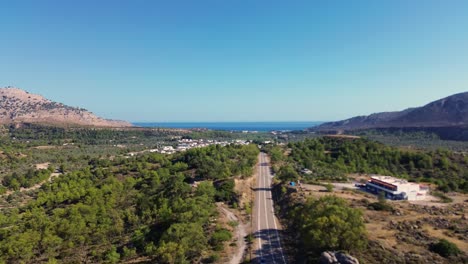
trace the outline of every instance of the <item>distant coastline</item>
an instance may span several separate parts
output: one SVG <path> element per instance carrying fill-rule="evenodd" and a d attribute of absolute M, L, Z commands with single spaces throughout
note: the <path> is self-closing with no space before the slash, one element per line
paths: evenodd
<path fill-rule="evenodd" d="M 204 128 L 214 130 L 239 131 L 256 131 L 260 132 L 277 131 L 282 131 L 303 130 L 307 128 L 316 126 L 321 124 L 325 122 L 313 121 L 303 121 L 291 122 L 285 121 L 287 122 L 133 122 L 134 126 L 145 127 L 178 128 L 183 128 L 187 129 L 194 128 Z"/>

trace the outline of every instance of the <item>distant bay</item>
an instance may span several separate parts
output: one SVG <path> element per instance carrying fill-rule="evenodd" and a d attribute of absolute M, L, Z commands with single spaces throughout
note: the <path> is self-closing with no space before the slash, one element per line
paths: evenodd
<path fill-rule="evenodd" d="M 316 126 L 321 124 L 324 122 L 312 121 L 299 121 L 295 122 L 136 122 L 132 124 L 141 127 L 149 127 L 154 128 L 158 127 L 163 128 L 179 128 L 183 129 L 200 128 L 204 128 L 214 130 L 239 131 L 257 131 L 261 132 L 274 131 L 282 131 L 303 130 L 307 128 Z"/>

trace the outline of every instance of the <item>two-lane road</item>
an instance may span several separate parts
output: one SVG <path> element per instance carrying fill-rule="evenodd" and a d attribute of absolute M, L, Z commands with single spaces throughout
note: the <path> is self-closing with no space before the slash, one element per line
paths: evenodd
<path fill-rule="evenodd" d="M 260 153 L 259 158 L 259 162 L 257 174 L 257 185 L 255 189 L 255 201 L 253 215 L 253 225 L 255 241 L 254 253 L 255 255 L 254 263 L 276 263 L 287 264 L 286 259 L 283 252 L 280 235 L 281 230 L 278 220 L 275 215 L 271 190 L 271 183 L 272 177 L 266 153 Z"/>

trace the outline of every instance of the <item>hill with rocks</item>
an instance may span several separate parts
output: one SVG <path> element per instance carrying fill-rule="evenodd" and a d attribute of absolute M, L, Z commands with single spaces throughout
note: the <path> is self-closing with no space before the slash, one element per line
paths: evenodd
<path fill-rule="evenodd" d="M 129 127 L 133 125 L 128 122 L 115 120 L 110 120 L 99 117 L 86 109 L 68 106 L 61 103 L 51 101 L 40 95 L 32 94 L 18 88 L 7 87 L 5 88 L 0 88 L 0 124 L 16 124 L 29 123 L 53 125 L 68 126 L 112 127 Z"/>
<path fill-rule="evenodd" d="M 340 121 L 325 123 L 319 126 L 309 129 L 314 131 L 328 133 L 340 133 L 372 129 L 397 129 L 414 131 L 417 130 L 422 130 L 438 134 L 445 138 L 454 139 L 460 139 L 464 140 L 468 139 L 468 92 L 464 92 L 447 97 L 430 103 L 421 107 L 409 108 L 402 111 L 376 113 L 366 116 L 359 116 Z"/>

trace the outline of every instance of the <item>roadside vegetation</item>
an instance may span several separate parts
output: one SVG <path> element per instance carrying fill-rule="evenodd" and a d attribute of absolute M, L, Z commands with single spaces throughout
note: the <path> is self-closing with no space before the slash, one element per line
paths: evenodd
<path fill-rule="evenodd" d="M 284 229 L 284 243 L 294 263 L 317 263 L 322 251 L 337 251 L 344 252 L 356 258 L 362 263 L 467 263 L 468 238 L 465 233 L 468 227 L 465 215 L 467 208 L 465 201 L 468 196 L 459 194 L 460 200 L 449 204 L 439 204 L 439 206 L 411 204 L 405 201 L 386 201 L 383 196 L 377 197 L 367 193 L 349 189 L 333 190 L 330 194 L 324 186 L 310 185 L 299 187 L 288 186 L 280 183 L 274 187 L 275 199 Z"/>
<path fill-rule="evenodd" d="M 231 145 L 224 147 L 216 145 L 169 155 L 150 153 L 129 157 L 118 154 L 129 150 L 127 149 L 110 152 L 108 156 L 102 152 L 90 154 L 85 151 L 92 146 L 111 149 L 111 144 L 120 144 L 126 138 L 135 143 L 135 147 L 141 143 L 131 134 L 122 133 L 122 138 L 117 139 L 120 132 L 80 132 L 74 144 L 80 144 L 80 148 L 69 148 L 71 160 L 58 161 L 42 151 L 57 150 L 56 146 L 62 146 L 69 139 L 53 139 L 62 130 L 45 131 L 43 135 L 29 135 L 25 131 L 16 132 L 14 140 L 4 138 L 2 142 L 3 159 L 17 159 L 17 169 L 9 167 L 4 163 L 3 171 L 10 171 L 3 179 L 3 189 L 15 190 L 33 185 L 48 177 L 53 170 L 64 171 L 64 175 L 44 184 L 38 191 L 29 194 L 30 198 L 19 204 L 4 207 L 0 216 L 0 263 L 80 263 L 84 262 L 113 263 L 134 261 L 152 263 L 177 263 L 212 262 L 219 259 L 219 254 L 233 235 L 228 230 L 217 225 L 217 213 L 215 202 L 222 201 L 234 205 L 239 201 L 234 188 L 233 177 L 247 177 L 251 176 L 259 151 L 255 144 L 243 146 Z M 53 163 L 48 169 L 31 170 L 36 161 L 31 160 L 29 154 L 38 152 Z M 40 146 L 47 141 L 54 149 L 38 149 L 33 146 Z M 13 194 L 3 198 L 7 201 L 18 194 Z M 114 138 L 113 143 L 106 142 L 106 137 Z M 25 153 L 29 156 L 17 156 L 15 152 Z"/>
<path fill-rule="evenodd" d="M 193 131 L 162 129 L 126 130 L 71 128 L 54 128 L 31 125 L 19 128 L 3 127 L 0 131 L 0 263 L 79 263 L 83 262 L 114 263 L 124 262 L 137 263 L 212 263 L 226 260 L 224 250 L 235 237 L 231 233 L 232 225 L 220 224 L 215 202 L 222 202 L 235 208 L 242 207 L 248 216 L 252 210 L 250 202 L 241 206 L 239 194 L 235 190 L 235 182 L 252 175 L 259 151 L 256 145 L 271 137 L 265 134 L 250 134 L 210 131 Z M 380 255 L 396 253 L 377 244 L 376 238 L 365 231 L 368 221 L 378 213 L 389 217 L 402 212 L 398 205 L 346 190 L 338 191 L 327 181 L 345 181 L 348 173 L 375 173 L 392 175 L 414 181 L 437 184 L 439 190 L 434 194 L 450 203 L 447 191 L 467 192 L 468 158 L 462 154 L 440 149 L 432 151 L 401 149 L 364 139 L 322 138 L 315 136 L 303 141 L 291 141 L 284 145 L 267 144 L 262 147 L 270 155 L 277 182 L 287 183 L 298 180 L 321 185 L 323 190 L 318 195 L 295 200 L 291 199 L 293 188 L 280 183 L 278 190 L 281 216 L 300 259 L 314 262 L 323 250 L 344 250 L 366 260 L 368 251 L 372 254 L 371 260 L 381 260 Z M 421 235 L 412 229 L 416 225 L 422 226 L 416 222 L 391 224 L 391 230 L 398 230 L 399 243 L 417 244 L 441 258 L 458 261 L 464 258 L 464 244 L 454 239 L 467 229 L 457 217 L 447 226 L 430 218 L 428 213 L 420 221 L 452 235 L 446 242 L 432 237 L 421 245 L 412 236 Z M 168 155 L 146 152 L 132 157 L 126 154 L 164 145 L 172 145 L 179 138 L 235 139 L 240 135 L 255 142 L 247 146 L 211 146 Z M 17 190 L 40 184 L 41 188 L 25 192 Z M 63 174 L 49 183 L 47 179 L 53 172 Z M 347 200 L 347 195 L 358 195 L 356 201 Z M 308 133 L 296 133 L 297 138 L 308 137 Z M 452 217 L 452 211 L 436 213 Z M 292 139 L 281 134 L 283 143 Z M 338 192 L 349 193 L 340 199 Z M 464 208 L 457 208 L 457 214 Z M 406 256 L 396 256 L 401 260 Z"/>
<path fill-rule="evenodd" d="M 276 181 L 275 194 L 282 222 L 286 229 L 285 240 L 296 263 L 316 263 L 323 251 L 344 251 L 359 259 L 363 263 L 465 263 L 468 243 L 465 235 L 466 226 L 465 205 L 467 189 L 468 171 L 468 158 L 464 154 L 441 149 L 433 150 L 398 148 L 362 138 L 340 137 L 318 137 L 281 145 L 270 144 L 263 148 L 270 154 Z M 347 181 L 349 174 L 384 174 L 437 186 L 437 190 L 432 193 L 443 201 L 436 206 L 411 204 L 405 201 L 394 202 L 386 200 L 382 194 L 377 197 L 362 191 L 345 188 L 331 188 L 330 182 Z M 304 184 L 295 186 L 289 183 L 299 181 Z M 454 191 L 461 192 L 456 195 L 445 193 Z"/>
<path fill-rule="evenodd" d="M 294 230 L 299 237 L 299 242 L 297 243 L 299 255 L 298 258 L 308 263 L 316 262 L 321 253 L 328 250 L 337 251 L 348 251 L 355 252 L 364 249 L 367 243 L 365 228 L 361 211 L 356 209 L 350 208 L 346 200 L 333 196 L 324 196 L 320 198 L 309 198 L 305 203 L 296 205 L 294 209 L 286 214 L 289 225 L 289 229 Z"/>
<path fill-rule="evenodd" d="M 278 146 L 272 146 L 268 150 L 275 165 L 275 169 L 278 173 L 278 178 L 284 181 L 297 180 L 300 176 L 305 181 L 323 180 L 340 181 L 346 181 L 348 173 L 360 173 L 390 175 L 406 179 L 411 181 L 433 183 L 437 185 L 439 190 L 444 192 L 455 191 L 468 193 L 468 156 L 446 150 L 424 151 L 404 150 L 384 145 L 380 143 L 364 139 L 354 139 L 323 137 L 287 144 L 289 155 L 284 155 L 285 149 Z M 310 174 L 300 173 L 301 169 L 310 169 Z"/>

